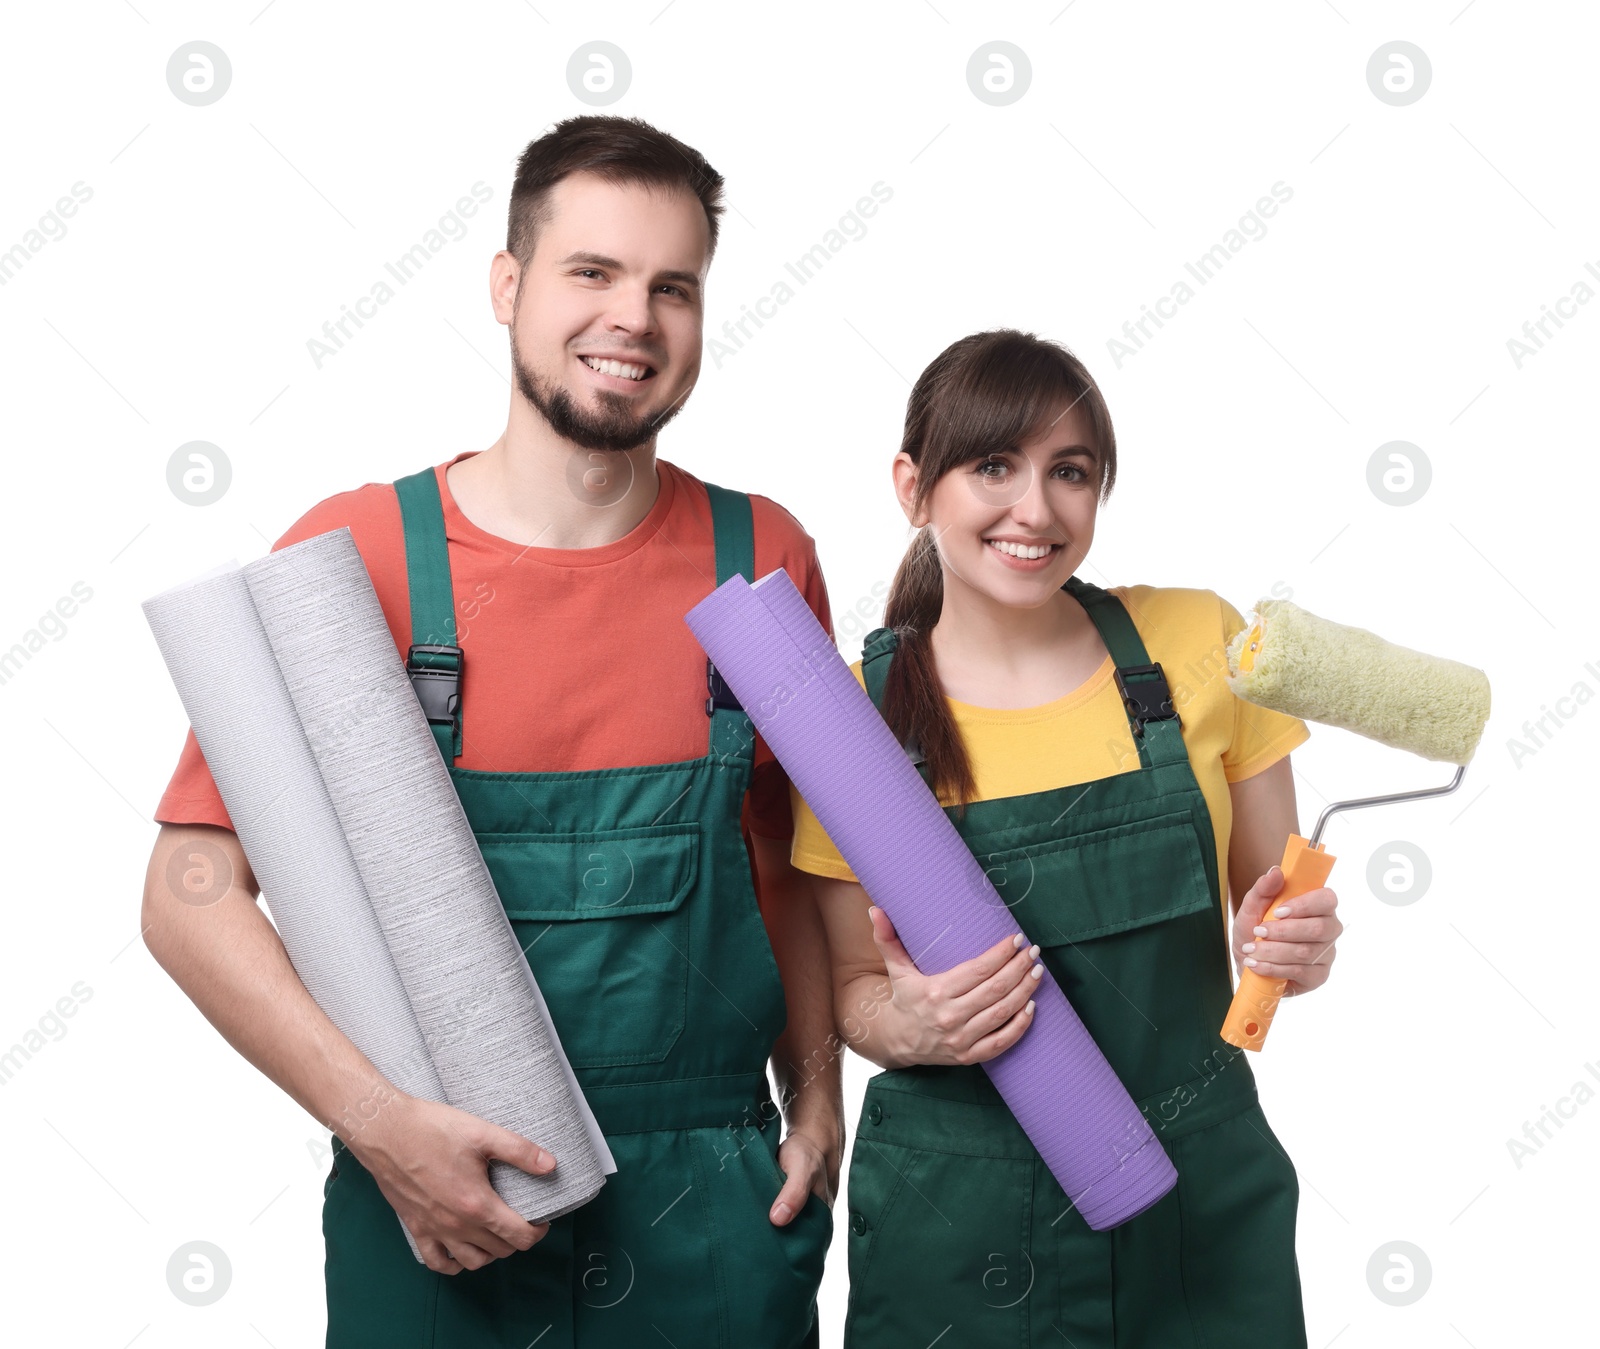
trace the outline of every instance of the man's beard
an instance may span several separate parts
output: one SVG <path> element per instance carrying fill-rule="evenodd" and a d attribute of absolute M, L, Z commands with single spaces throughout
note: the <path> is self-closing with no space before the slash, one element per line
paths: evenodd
<path fill-rule="evenodd" d="M 590 412 L 577 406 L 565 386 L 553 386 L 541 380 L 521 362 L 514 337 L 511 344 L 513 369 L 518 389 L 539 412 L 558 435 L 586 449 L 619 453 L 630 451 L 650 441 L 676 414 L 685 400 L 681 397 L 659 412 L 637 415 L 631 412 L 631 401 L 624 396 L 606 391 L 597 391 L 598 411 Z"/>

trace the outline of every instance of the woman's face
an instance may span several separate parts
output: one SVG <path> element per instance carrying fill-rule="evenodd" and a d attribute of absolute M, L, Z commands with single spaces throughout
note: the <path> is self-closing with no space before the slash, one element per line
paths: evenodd
<path fill-rule="evenodd" d="M 937 481 L 920 508 L 912 505 L 917 468 L 903 451 L 895 458 L 894 475 L 901 503 L 914 526 L 931 525 L 943 565 L 947 594 L 952 583 L 964 585 L 999 604 L 1029 609 L 1047 603 L 1083 561 L 1092 542 L 1100 478 L 1087 411 L 1080 400 L 1062 413 L 1045 431 L 1015 448 L 953 468 Z"/>

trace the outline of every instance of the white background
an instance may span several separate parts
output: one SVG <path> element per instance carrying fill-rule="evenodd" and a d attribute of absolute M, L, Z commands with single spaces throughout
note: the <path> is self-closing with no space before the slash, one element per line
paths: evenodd
<path fill-rule="evenodd" d="M 816 537 L 848 660 L 909 537 L 888 479 L 910 381 L 947 342 L 978 328 L 1015 325 L 1068 343 L 1102 383 L 1116 423 L 1122 468 L 1082 575 L 1098 583 L 1208 586 L 1243 610 L 1276 587 L 1313 612 L 1488 671 L 1495 713 L 1460 791 L 1445 798 L 1337 817 L 1326 834 L 1347 933 L 1329 986 L 1285 1009 L 1256 1067 L 1268 1115 L 1302 1177 L 1298 1252 L 1312 1345 L 1531 1345 L 1590 1334 L 1598 1104 L 1585 1103 L 1519 1168 L 1507 1143 L 1600 1065 L 1590 982 L 1600 646 L 1591 594 L 1600 304 L 1586 304 L 1519 368 L 1506 342 L 1600 264 L 1594 77 L 1600 30 L 1589 5 L 1325 0 L 1229 5 L 866 3 L 763 7 L 697 0 L 357 6 L 101 2 L 8 8 L 0 64 L 5 149 L 0 250 L 19 243 L 78 181 L 93 196 L 0 287 L 0 363 L 8 497 L 0 649 L 11 646 L 80 581 L 93 595 L 0 689 L 12 775 L 5 786 L 9 893 L 0 918 L 0 1049 L 21 1039 L 79 980 L 92 990 L 66 1028 L 0 1086 L 7 1341 L 101 1346 L 321 1344 L 323 1130 L 213 1031 L 138 940 L 142 873 L 185 723 L 137 602 L 219 560 L 253 557 L 317 499 L 489 445 L 506 418 L 508 358 L 485 293 L 517 153 L 555 119 L 589 109 L 567 86 L 568 58 L 594 38 L 623 48 L 633 76 L 613 111 L 642 116 L 698 147 L 727 178 L 729 207 L 708 293 L 707 335 L 754 301 L 880 180 L 893 198 L 743 349 L 706 369 L 659 452 L 705 478 L 773 496 Z M 1325 800 L 1442 784 L 1450 771 L 1331 728 L 1293 754 L 1305 833 Z M 481 179 L 493 192 L 486 208 L 320 370 L 306 344 Z M 1117 363 L 1107 344 L 1279 182 L 1293 197 L 1138 353 Z M 167 1259 L 191 1239 L 217 1243 L 233 1265 L 227 1296 L 194 1309 L 168 1291 Z M 168 89 L 168 58 L 195 38 L 219 45 L 233 68 L 224 97 L 191 107 Z M 191 506 L 168 489 L 167 461 L 192 439 L 221 447 L 234 476 L 215 505 Z M 1032 83 L 1007 107 L 980 102 L 965 79 L 971 54 L 1000 38 L 1028 54 Z M 1393 107 L 1368 87 L 1368 58 L 1398 38 L 1423 49 L 1433 71 L 1423 98 Z M 1373 452 L 1394 439 L 1420 447 L 1433 476 L 1420 500 L 1398 507 L 1368 485 Z M 1416 903 L 1386 903 L 1368 883 L 1369 861 L 1396 840 L 1423 850 L 1433 879 Z M 1368 1266 L 1398 1240 L 1422 1248 L 1432 1272 L 1419 1300 L 1393 1307 L 1372 1292 Z M 825 1345 L 841 1342 L 848 1195 L 822 1294 Z M 1549 707 L 1567 720 L 1519 765 L 1508 744 Z M 869 1065 L 852 1058 L 846 1081 L 852 1126 Z"/>

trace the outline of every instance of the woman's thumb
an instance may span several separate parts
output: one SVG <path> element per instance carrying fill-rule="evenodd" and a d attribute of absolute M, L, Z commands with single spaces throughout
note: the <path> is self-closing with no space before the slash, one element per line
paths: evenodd
<path fill-rule="evenodd" d="M 886 970 L 891 976 L 905 972 L 916 972 L 916 968 L 887 914 L 878 905 L 869 906 L 869 916 L 872 923 L 874 941 L 885 962 Z"/>

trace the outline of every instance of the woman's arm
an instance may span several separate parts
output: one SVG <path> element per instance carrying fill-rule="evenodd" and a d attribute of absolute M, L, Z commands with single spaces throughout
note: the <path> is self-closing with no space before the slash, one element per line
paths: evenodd
<path fill-rule="evenodd" d="M 966 1064 L 982 1062 L 999 1054 L 1021 1037 L 1033 1019 L 1032 993 L 1043 967 L 1037 963 L 1038 948 L 1017 945 L 1027 940 L 1020 933 L 934 977 L 920 975 L 883 911 L 873 905 L 860 883 L 813 875 L 811 879 L 827 931 L 833 967 L 835 1021 L 839 1036 L 865 1058 L 888 1069 L 921 1063 Z"/>
<path fill-rule="evenodd" d="M 1336 914 L 1337 896 L 1325 886 L 1294 899 L 1273 920 L 1263 923 L 1263 916 L 1282 887 L 1281 859 L 1290 834 L 1300 833 L 1290 757 L 1286 755 L 1258 774 L 1230 784 L 1233 817 L 1228 856 L 1229 884 L 1233 916 L 1232 943 L 1236 971 L 1247 963 L 1264 977 L 1289 979 L 1286 997 L 1319 988 L 1326 980 L 1336 952 L 1335 943 L 1344 928 Z"/>

